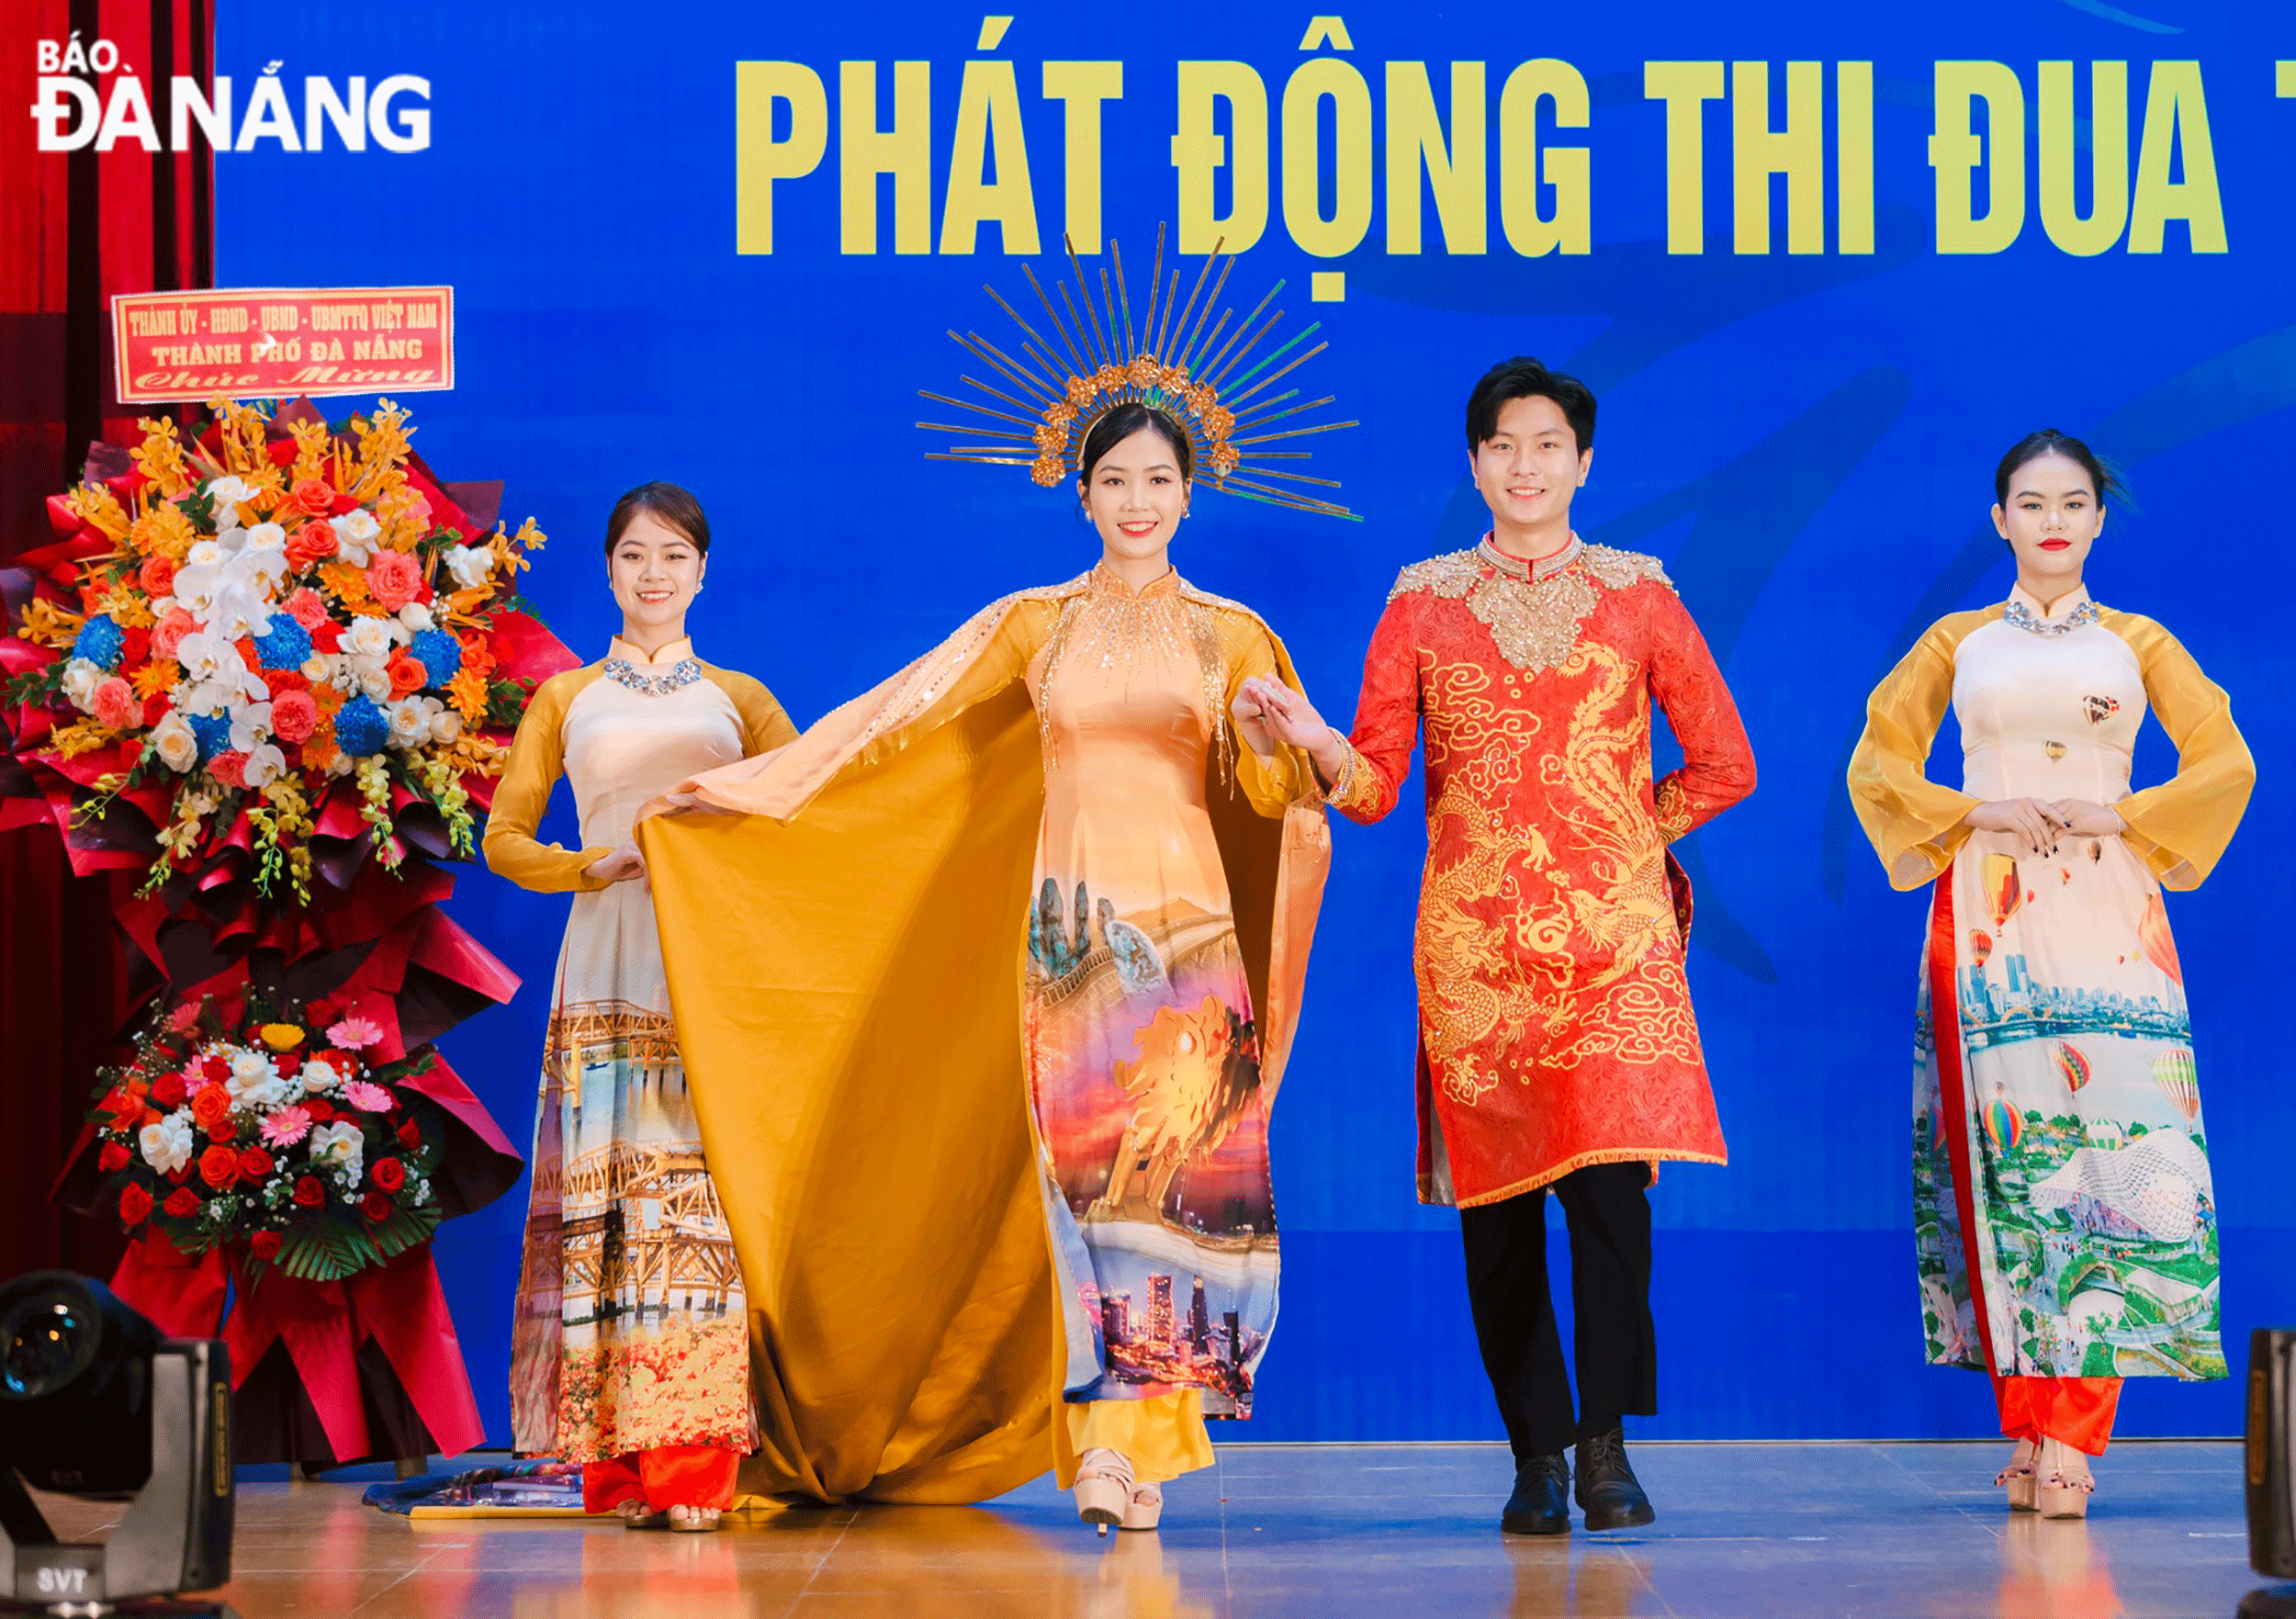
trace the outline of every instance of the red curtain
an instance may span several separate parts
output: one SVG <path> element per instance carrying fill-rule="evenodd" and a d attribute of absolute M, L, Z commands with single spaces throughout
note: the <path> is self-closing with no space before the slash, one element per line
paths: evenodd
<path fill-rule="evenodd" d="M 114 394 L 107 299 L 113 293 L 212 286 L 212 159 L 203 141 L 186 152 L 148 152 L 130 140 L 107 152 L 40 152 L 28 97 L 10 96 L 15 116 L 0 117 L 0 565 L 48 539 L 44 499 L 69 485 L 94 438 L 127 439 L 141 409 L 121 407 Z M 39 1265 L 110 1275 L 122 1245 L 115 1229 L 62 1209 L 49 1196 L 89 1101 L 87 1092 L 131 998 L 129 971 L 110 918 L 125 879 L 72 877 L 52 829 L 32 828 L 0 834 L 0 1279 Z M 40 41 L 113 41 L 122 69 L 141 76 L 163 140 L 169 131 L 173 77 L 212 82 L 213 0 L 7 0 L 0 6 L 0 82 L 28 92 L 35 83 Z"/>

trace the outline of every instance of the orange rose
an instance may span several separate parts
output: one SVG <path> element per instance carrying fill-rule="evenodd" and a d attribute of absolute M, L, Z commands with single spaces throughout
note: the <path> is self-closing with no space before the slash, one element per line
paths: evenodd
<path fill-rule="evenodd" d="M 178 564 L 167 557 L 154 556 L 145 559 L 139 571 L 139 584 L 147 596 L 156 598 L 171 595 Z"/>
<path fill-rule="evenodd" d="M 332 524 L 323 519 L 315 519 L 305 523 L 286 545 L 286 555 L 290 565 L 298 570 L 308 569 L 317 563 L 338 555 L 339 544 Z"/>
<path fill-rule="evenodd" d="M 290 499 L 294 506 L 313 516 L 325 516 L 332 512 L 334 500 L 334 490 L 320 478 L 305 478 L 296 483 Z"/>
<path fill-rule="evenodd" d="M 198 1167 L 201 1177 L 208 1186 L 219 1191 L 231 1186 L 240 1177 L 241 1157 L 238 1152 L 226 1145 L 212 1145 L 199 1155 Z"/>
<path fill-rule="evenodd" d="M 405 552 L 384 550 L 376 554 L 366 570 L 366 583 L 375 601 L 388 613 L 396 613 L 416 599 L 423 585 L 423 569 L 415 557 Z"/>
<path fill-rule="evenodd" d="M 191 1099 L 194 1120 L 203 1129 L 209 1129 L 228 1119 L 231 1105 L 230 1095 L 221 1085 L 210 1084 L 201 1088 Z"/>
<path fill-rule="evenodd" d="M 393 650 L 387 666 L 394 696 L 404 696 L 422 688 L 428 680 L 427 670 L 421 662 L 411 658 L 405 648 Z"/>

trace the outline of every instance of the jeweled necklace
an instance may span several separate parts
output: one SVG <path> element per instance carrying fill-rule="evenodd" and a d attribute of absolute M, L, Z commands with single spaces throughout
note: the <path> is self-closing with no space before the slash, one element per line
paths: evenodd
<path fill-rule="evenodd" d="M 703 667 L 692 658 L 681 659 L 662 675 L 643 674 L 625 658 L 615 658 L 605 662 L 602 672 L 609 679 L 629 690 L 649 696 L 666 696 L 703 678 Z"/>
<path fill-rule="evenodd" d="M 2056 637 L 2100 622 L 2101 609 L 2093 598 L 2086 600 L 2062 619 L 2050 619 L 2038 616 L 2020 600 L 2011 599 L 2005 613 L 2005 623 L 2037 635 Z"/>

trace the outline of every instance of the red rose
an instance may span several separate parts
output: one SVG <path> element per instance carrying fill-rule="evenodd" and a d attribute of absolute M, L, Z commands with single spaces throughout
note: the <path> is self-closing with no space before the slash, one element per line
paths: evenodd
<path fill-rule="evenodd" d="M 331 510 L 332 515 L 342 515 L 359 508 L 361 502 L 355 497 L 346 493 L 338 493 L 334 498 Z"/>
<path fill-rule="evenodd" d="M 339 1020 L 342 1014 L 333 998 L 322 996 L 308 1002 L 305 1010 L 306 1022 L 310 1027 L 323 1028 Z"/>
<path fill-rule="evenodd" d="M 364 1216 L 371 1221 L 378 1222 L 388 1218 L 393 1210 L 393 1205 L 390 1199 L 380 1192 L 369 1191 L 362 1199 L 361 1209 Z"/>
<path fill-rule="evenodd" d="M 399 1126 L 395 1135 L 403 1146 L 411 1150 L 419 1149 L 422 1143 L 421 1132 L 413 1119 L 408 1118 Z"/>
<path fill-rule="evenodd" d="M 182 1073 L 170 1071 L 155 1076 L 152 1083 L 150 1096 L 153 1106 L 166 1109 L 172 1109 L 182 1105 L 186 1096 L 186 1079 Z"/>
<path fill-rule="evenodd" d="M 166 717 L 173 706 L 167 691 L 158 691 L 148 698 L 142 706 L 141 725 L 146 729 L 155 729 Z"/>
<path fill-rule="evenodd" d="M 201 1058 L 199 1064 L 200 1073 L 206 1080 L 219 1085 L 229 1077 L 231 1070 L 228 1061 L 220 1055 L 210 1053 Z"/>
<path fill-rule="evenodd" d="M 322 1097 L 312 1096 L 307 1098 L 300 1104 L 315 1123 L 325 1123 L 333 1119 L 336 1114 L 332 1104 Z"/>
<path fill-rule="evenodd" d="M 139 570 L 138 582 L 146 595 L 155 599 L 172 595 L 177 564 L 171 558 L 153 555 L 143 561 Z"/>
<path fill-rule="evenodd" d="M 297 457 L 297 446 L 291 438 L 281 438 L 266 444 L 266 455 L 274 466 L 283 467 L 290 466 Z"/>
<path fill-rule="evenodd" d="M 121 1191 L 118 1205 L 118 1212 L 122 1222 L 131 1227 L 142 1223 L 150 1215 L 152 1206 L 152 1199 L 149 1192 L 140 1184 L 131 1184 Z"/>
<path fill-rule="evenodd" d="M 123 632 L 122 650 L 119 666 L 123 671 L 132 670 L 145 662 L 150 656 L 152 638 L 151 629 L 141 626 L 130 626 Z"/>
<path fill-rule="evenodd" d="M 198 1213 L 201 1199 L 189 1186 L 181 1186 L 172 1192 L 162 1206 L 164 1212 L 178 1219 L 187 1218 Z"/>
<path fill-rule="evenodd" d="M 321 478 L 308 478 L 296 482 L 291 497 L 292 504 L 311 516 L 324 517 L 332 512 L 335 491 Z"/>
<path fill-rule="evenodd" d="M 293 1201 L 297 1206 L 304 1208 L 318 1208 L 325 1204 L 325 1188 L 318 1177 L 306 1175 L 298 1179 L 293 1191 Z"/>
<path fill-rule="evenodd" d="M 377 1161 L 370 1169 L 370 1178 L 377 1188 L 387 1194 L 396 1194 L 404 1186 L 406 1177 L 403 1164 L 396 1157 L 385 1157 Z"/>
<path fill-rule="evenodd" d="M 108 1174 L 125 1167 L 132 1161 L 132 1155 L 124 1144 L 116 1141 L 107 1141 L 99 1151 L 99 1169 L 102 1173 Z"/>
<path fill-rule="evenodd" d="M 210 1146 L 200 1154 L 198 1167 L 201 1178 L 211 1187 L 219 1191 L 227 1189 L 236 1182 L 240 1174 L 240 1154 L 228 1146 L 219 1144 Z"/>
<path fill-rule="evenodd" d="M 325 622 L 310 628 L 315 651 L 332 655 L 340 651 L 345 626 L 330 618 Z"/>
<path fill-rule="evenodd" d="M 250 1240 L 249 1247 L 252 1257 L 259 1261 L 267 1262 L 275 1258 L 281 1249 L 282 1240 L 278 1232 L 267 1230 L 255 1232 Z"/>
<path fill-rule="evenodd" d="M 233 1124 L 228 1119 L 208 1128 L 207 1134 L 210 1141 L 219 1145 L 231 1142 L 236 1138 L 237 1130 Z"/>
<path fill-rule="evenodd" d="M 238 1172 L 242 1178 L 252 1181 L 259 1180 L 270 1175 L 275 1167 L 275 1162 L 268 1151 L 258 1145 L 248 1145 L 238 1153 Z"/>

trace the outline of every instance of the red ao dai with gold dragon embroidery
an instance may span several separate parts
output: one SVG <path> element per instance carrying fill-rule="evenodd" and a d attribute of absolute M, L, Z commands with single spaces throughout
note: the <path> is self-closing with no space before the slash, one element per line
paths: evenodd
<path fill-rule="evenodd" d="M 1667 846 L 1753 790 L 1754 759 L 1732 699 L 1698 630 L 1654 558 L 1580 544 L 1534 567 L 1486 543 L 1410 567 L 1401 574 L 1368 651 L 1348 763 L 1330 799 L 1349 818 L 1369 824 L 1394 809 L 1423 725 L 1428 842 L 1414 951 L 1419 995 L 1420 1198 L 1472 1207 L 1533 1190 L 1590 1164 L 1640 1160 L 1727 1161 L 1683 969 L 1689 886 Z M 1685 756 L 1683 767 L 1653 781 L 1652 702 L 1664 711 Z"/>

